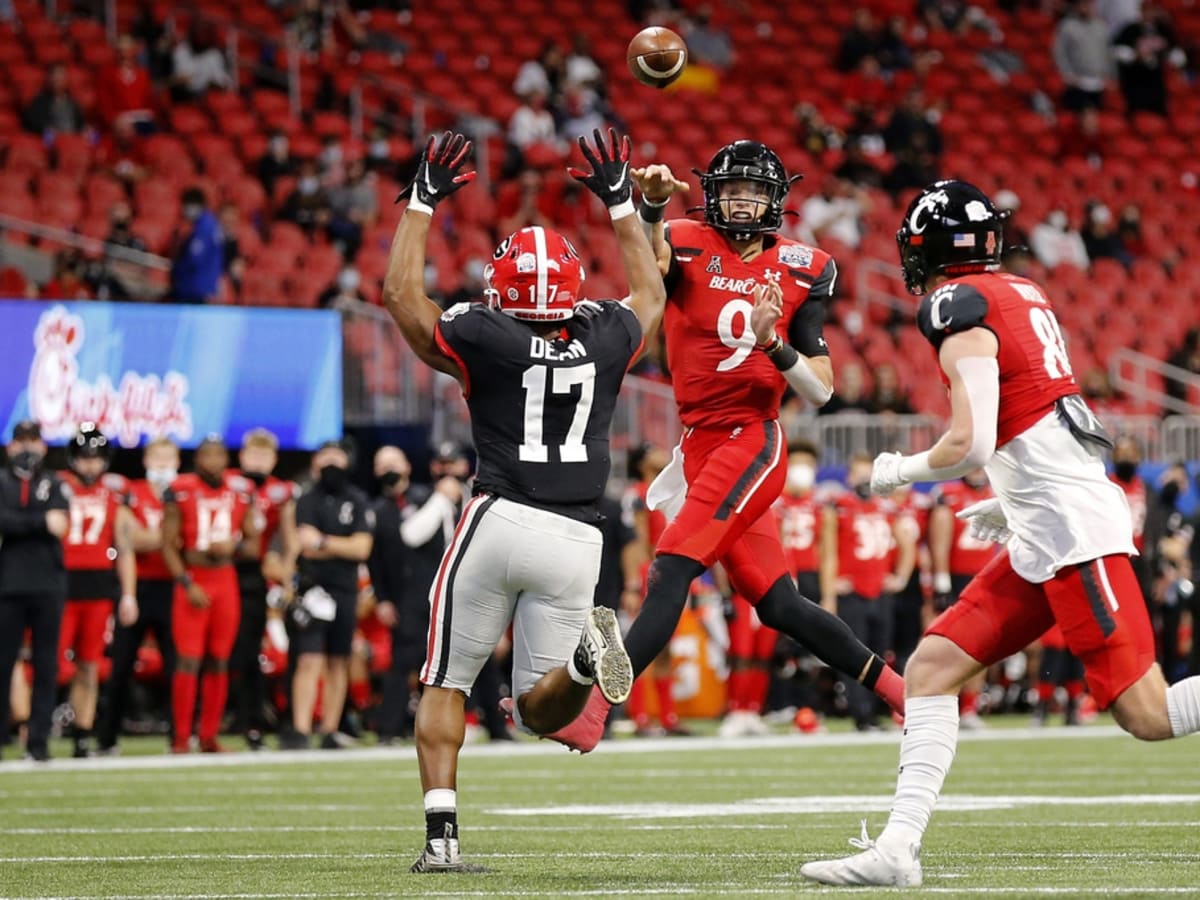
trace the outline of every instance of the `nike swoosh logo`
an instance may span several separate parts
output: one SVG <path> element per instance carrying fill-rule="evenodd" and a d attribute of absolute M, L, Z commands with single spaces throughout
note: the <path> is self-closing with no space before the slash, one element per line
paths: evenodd
<path fill-rule="evenodd" d="M 430 180 L 430 175 L 428 169 L 424 173 L 424 179 L 428 193 L 432 195 L 438 193 L 438 190 L 433 185 Z"/>
<path fill-rule="evenodd" d="M 608 186 L 609 191 L 614 193 L 620 190 L 626 182 L 628 170 L 628 165 L 622 171 L 620 175 L 616 181 Z"/>

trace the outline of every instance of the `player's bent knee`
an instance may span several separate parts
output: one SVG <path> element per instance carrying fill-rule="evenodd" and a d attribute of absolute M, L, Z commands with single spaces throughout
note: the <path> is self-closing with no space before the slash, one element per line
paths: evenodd
<path fill-rule="evenodd" d="M 933 634 L 921 640 L 905 667 L 904 674 L 907 696 L 933 696 L 955 692 L 979 670 L 981 665 L 951 641 Z"/>
<path fill-rule="evenodd" d="M 1160 741 L 1172 738 L 1173 734 L 1164 703 L 1161 708 L 1145 708 L 1133 710 L 1120 710 L 1114 707 L 1113 711 L 1114 719 L 1120 727 L 1136 739 L 1144 741 Z"/>

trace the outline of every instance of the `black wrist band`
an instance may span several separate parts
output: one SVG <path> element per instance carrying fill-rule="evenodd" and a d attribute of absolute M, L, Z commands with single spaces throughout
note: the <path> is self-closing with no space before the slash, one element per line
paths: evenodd
<path fill-rule="evenodd" d="M 664 211 L 668 201 L 656 204 L 643 197 L 640 201 L 639 205 L 638 214 L 641 220 L 647 224 L 655 224 L 662 221 L 664 217 Z"/>
<path fill-rule="evenodd" d="M 768 356 L 772 363 L 779 371 L 783 372 L 792 368 L 800 358 L 799 352 L 780 338 L 777 346 L 766 351 Z"/>
<path fill-rule="evenodd" d="M 190 575 L 186 573 L 179 575 L 174 578 L 175 583 L 185 588 L 191 587 L 193 580 Z"/>

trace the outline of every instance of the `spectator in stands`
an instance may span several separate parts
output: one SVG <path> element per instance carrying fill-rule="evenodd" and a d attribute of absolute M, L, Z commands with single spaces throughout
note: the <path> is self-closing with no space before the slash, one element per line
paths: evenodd
<path fill-rule="evenodd" d="M 217 43 L 217 34 L 211 26 L 193 22 L 185 38 L 176 45 L 172 53 L 173 72 L 171 80 L 171 97 L 178 102 L 186 102 L 202 98 L 211 87 L 228 88 L 233 87 L 225 56 Z"/>
<path fill-rule="evenodd" d="M 1072 0 L 1065 15 L 1056 28 L 1053 50 L 1055 63 L 1065 85 L 1062 102 L 1067 109 L 1077 111 L 1090 107 L 1098 108 L 1102 105 L 1104 91 L 1113 74 L 1113 63 L 1107 24 L 1095 15 L 1094 0 Z"/>
<path fill-rule="evenodd" d="M 298 48 L 307 54 L 314 55 L 333 48 L 333 7 L 322 0 L 300 0 L 292 19 L 290 26 Z"/>
<path fill-rule="evenodd" d="M 849 75 L 844 78 L 841 94 L 844 106 L 858 113 L 867 113 L 873 121 L 875 110 L 882 108 L 890 101 L 892 94 L 892 86 L 885 76 L 878 60 L 873 56 L 865 56 L 860 62 L 858 67 Z"/>
<path fill-rule="evenodd" d="M 132 211 L 130 206 L 127 202 L 119 201 L 110 208 L 109 217 L 109 232 L 104 240 L 109 244 L 141 252 L 145 252 L 147 248 L 145 242 L 132 232 Z"/>
<path fill-rule="evenodd" d="M 890 75 L 898 71 L 913 69 L 914 64 L 913 55 L 906 42 L 905 35 L 907 24 L 904 16 L 891 16 L 881 31 L 874 53 L 884 72 Z"/>
<path fill-rule="evenodd" d="M 1091 107 L 1086 107 L 1072 117 L 1068 117 L 1064 122 L 1060 138 L 1059 154 L 1062 159 L 1077 157 L 1085 158 L 1093 168 L 1099 168 L 1103 160 L 1104 142 L 1100 132 L 1100 119 L 1098 109 Z"/>
<path fill-rule="evenodd" d="M 136 134 L 134 122 L 126 118 L 119 118 L 114 122 L 111 132 L 100 140 L 96 148 L 93 161 L 98 170 L 107 171 L 129 188 L 144 178 L 147 172 L 145 154 Z"/>
<path fill-rule="evenodd" d="M 361 244 L 363 232 L 375 223 L 379 213 L 376 187 L 377 177 L 368 171 L 363 160 L 356 159 L 347 163 L 345 180 L 342 185 L 329 191 L 329 199 L 332 216 L 329 228 L 330 237 L 348 259 L 354 259 Z"/>
<path fill-rule="evenodd" d="M 561 124 L 558 132 L 566 141 L 581 135 L 591 135 L 595 129 L 603 130 L 607 125 L 604 105 L 600 95 L 588 87 L 568 82 L 563 95 Z"/>
<path fill-rule="evenodd" d="M 862 413 L 870 411 L 870 401 L 866 394 L 862 366 L 856 362 L 847 362 L 840 367 L 834 394 L 828 402 L 817 410 L 817 415 L 828 415 L 845 412 Z"/>
<path fill-rule="evenodd" d="M 946 31 L 961 34 L 965 32 L 970 24 L 969 10 L 964 0 L 918 0 L 917 5 L 918 15 L 932 32 Z"/>
<path fill-rule="evenodd" d="M 1092 200 L 1085 205 L 1085 222 L 1081 235 L 1090 261 L 1105 258 L 1115 259 L 1127 268 L 1132 262 L 1133 257 L 1124 246 L 1114 227 L 1112 212 L 1108 206 L 1100 202 Z"/>
<path fill-rule="evenodd" d="M 544 189 L 544 178 L 537 169 L 525 169 L 519 175 L 515 185 L 504 186 L 497 198 L 498 233 L 510 234 L 522 228 L 535 225 L 547 226 L 559 220 L 551 214 L 554 205 L 552 199 Z"/>
<path fill-rule="evenodd" d="M 692 17 L 685 21 L 682 30 L 688 49 L 689 63 L 699 64 L 722 70 L 729 68 L 735 60 L 735 53 L 732 41 L 727 31 L 712 24 L 713 11 L 711 5 L 705 4 L 698 7 Z"/>
<path fill-rule="evenodd" d="M 1108 373 L 1104 368 L 1097 366 L 1086 371 L 1079 380 L 1080 392 L 1094 413 L 1102 418 L 1123 414 L 1128 411 L 1122 399 L 1112 386 Z"/>
<path fill-rule="evenodd" d="M 1103 19 L 1111 34 L 1116 35 L 1127 25 L 1139 19 L 1143 0 L 1096 0 L 1095 7 L 1098 15 Z"/>
<path fill-rule="evenodd" d="M 178 229 L 170 278 L 169 298 L 178 302 L 195 303 L 207 303 L 217 295 L 224 266 L 224 239 L 216 216 L 209 208 L 204 191 L 196 186 L 185 190 L 181 197 L 183 221 Z"/>
<path fill-rule="evenodd" d="M 266 152 L 258 163 L 258 177 L 268 197 L 272 197 L 277 178 L 295 175 L 296 167 L 296 160 L 290 153 L 288 136 L 282 130 L 273 130 L 270 136 Z"/>
<path fill-rule="evenodd" d="M 1200 375 L 1200 327 L 1192 327 L 1187 330 L 1183 343 L 1166 359 L 1168 364 L 1195 375 Z M 1181 402 L 1189 402 L 1189 386 L 1186 382 L 1164 376 L 1164 389 L 1167 395 Z"/>
<path fill-rule="evenodd" d="M 1048 269 L 1052 269 L 1063 263 L 1073 265 L 1081 269 L 1087 269 L 1090 264 L 1085 245 L 1079 231 L 1070 228 L 1067 213 L 1059 208 L 1049 211 L 1045 220 L 1034 227 L 1030 237 L 1031 248 L 1039 261 Z"/>
<path fill-rule="evenodd" d="M 97 78 L 97 98 L 98 110 L 102 123 L 111 129 L 118 120 L 127 121 L 144 134 L 154 129 L 153 94 L 149 71 L 139 61 L 137 41 L 131 34 L 123 34 L 117 41 L 117 59 L 102 69 Z"/>
<path fill-rule="evenodd" d="M 1146 246 L 1142 230 L 1142 219 L 1140 207 L 1136 204 L 1130 203 L 1123 207 L 1117 223 L 1117 233 L 1126 251 L 1134 258 L 1146 255 Z"/>
<path fill-rule="evenodd" d="M 1002 189 L 997 191 L 993 198 L 994 205 L 1000 210 L 1010 214 L 1004 225 L 1004 242 L 1007 248 L 1023 245 L 1027 247 L 1030 241 L 1029 232 L 1019 223 L 1019 215 L 1021 207 L 1020 197 L 1013 191 L 1009 189 Z"/>
<path fill-rule="evenodd" d="M 302 160 L 300 166 L 297 181 L 292 191 L 285 200 L 279 215 L 282 219 L 293 222 L 313 235 L 317 230 L 327 227 L 332 219 L 328 193 L 321 184 L 315 160 Z"/>
<path fill-rule="evenodd" d="M 1126 104 L 1126 114 L 1130 116 L 1137 112 L 1147 112 L 1167 116 L 1167 94 L 1165 70 L 1168 65 L 1182 67 L 1186 62 L 1186 54 L 1177 46 L 1173 28 L 1166 12 L 1150 0 L 1143 3 L 1140 19 L 1125 26 L 1115 37 L 1113 53 L 1116 59 L 1119 84 Z"/>
<path fill-rule="evenodd" d="M 328 286 L 319 296 L 318 305 L 322 308 L 341 310 L 354 301 L 367 303 L 367 299 L 361 290 L 361 273 L 353 265 L 347 265 L 339 273 L 333 283 Z"/>
<path fill-rule="evenodd" d="M 471 257 L 465 261 L 462 267 L 462 274 L 463 280 L 456 289 L 451 292 L 444 298 L 443 304 L 447 309 L 461 302 L 471 302 L 476 301 L 483 297 L 487 288 L 486 280 L 484 275 L 486 264 L 485 260 L 479 257 Z"/>
<path fill-rule="evenodd" d="M 326 134 L 322 139 L 322 146 L 317 157 L 318 168 L 322 185 L 328 190 L 332 190 L 341 186 L 346 180 L 347 166 L 343 147 L 340 138 L 334 134 Z"/>
<path fill-rule="evenodd" d="M 914 410 L 905 391 L 901 387 L 895 367 L 889 363 L 884 363 L 874 369 L 874 386 L 867 407 L 869 412 L 878 413 L 913 414 Z"/>
<path fill-rule="evenodd" d="M 535 156 L 535 150 L 556 158 L 560 155 L 561 149 L 558 143 L 556 123 L 553 115 L 548 107 L 548 94 L 536 90 L 523 95 L 521 104 L 514 112 L 509 120 L 507 134 L 507 154 L 504 168 L 507 175 L 515 174 Z"/>
<path fill-rule="evenodd" d="M 871 10 L 865 7 L 859 7 L 854 11 L 851 24 L 842 35 L 835 64 L 839 71 L 848 72 L 855 70 L 866 56 L 874 55 L 878 46 L 880 29 Z"/>
<path fill-rule="evenodd" d="M 804 102 L 796 105 L 794 114 L 797 125 L 797 139 L 800 146 L 812 156 L 819 156 L 829 149 L 836 149 L 842 145 L 842 135 L 839 130 L 826 122 L 820 112 L 812 103 Z"/>
<path fill-rule="evenodd" d="M 543 46 L 538 58 L 522 63 L 514 79 L 512 92 L 519 97 L 526 98 L 532 94 L 537 93 L 551 100 L 556 100 L 565 78 L 566 61 L 561 47 L 554 41 L 547 41 Z"/>
<path fill-rule="evenodd" d="M 241 229 L 241 213 L 235 204 L 226 202 L 221 206 L 218 217 L 223 243 L 223 251 L 222 255 L 224 270 L 236 295 L 240 295 L 242 283 L 244 279 L 247 262 L 238 236 Z"/>
<path fill-rule="evenodd" d="M 60 64 L 51 66 L 42 90 L 33 97 L 23 114 L 23 120 L 26 130 L 52 141 L 56 133 L 80 133 L 84 127 L 84 120 L 81 108 L 68 89 L 66 67 Z"/>
<path fill-rule="evenodd" d="M 672 27 L 681 14 L 682 8 L 680 0 L 626 0 L 626 11 L 630 18 L 635 22 L 645 25 L 655 25 Z"/>
<path fill-rule="evenodd" d="M 887 151 L 898 157 L 903 151 L 912 149 L 923 141 L 924 147 L 936 157 L 941 155 L 943 146 L 942 136 L 936 121 L 940 116 L 940 111 L 927 105 L 922 90 L 917 86 L 906 91 L 901 103 L 894 111 L 883 131 Z"/>
<path fill-rule="evenodd" d="M 906 190 L 913 189 L 921 189 L 938 179 L 937 155 L 928 147 L 926 134 L 916 131 L 912 136 L 911 145 L 896 155 L 896 163 L 886 177 L 882 186 L 895 196 Z"/>
<path fill-rule="evenodd" d="M 606 88 L 603 71 L 592 54 L 591 46 L 587 34 L 578 30 L 572 37 L 572 48 L 565 61 L 565 83 L 590 88 L 602 96 L 606 95 Z"/>
<path fill-rule="evenodd" d="M 851 143 L 857 143 L 864 155 L 869 158 L 881 157 L 886 151 L 886 144 L 877 121 L 874 106 L 856 106 L 851 102 L 846 108 L 853 110 L 854 117 L 845 135 L 845 142 L 847 146 Z"/>
<path fill-rule="evenodd" d="M 130 34 L 146 48 L 146 62 L 152 82 L 157 83 L 164 81 L 171 74 L 173 36 L 159 16 L 153 0 L 138 0 L 138 8 L 136 16 L 130 28 Z"/>
<path fill-rule="evenodd" d="M 365 164 L 368 171 L 374 173 L 390 174 L 395 168 L 391 143 L 387 130 L 382 125 L 376 125 L 370 132 L 366 148 Z"/>
<path fill-rule="evenodd" d="M 834 173 L 837 178 L 850 184 L 866 188 L 878 188 L 882 186 L 883 176 L 878 167 L 867 158 L 863 148 L 863 142 L 856 138 L 846 142 L 843 160 Z"/>
<path fill-rule="evenodd" d="M 81 253 L 77 249 L 69 248 L 60 251 L 55 255 L 53 272 L 51 278 L 41 289 L 41 298 L 46 299 L 58 299 L 67 300 L 92 298 L 92 290 L 84 279 L 85 263 Z"/>
<path fill-rule="evenodd" d="M 852 248 L 858 248 L 862 237 L 862 217 L 870 203 L 869 194 L 851 182 L 831 175 L 825 177 L 820 191 L 808 197 L 801 207 L 798 234 L 800 241 L 817 246 L 822 246 L 822 242 L 831 239 Z"/>

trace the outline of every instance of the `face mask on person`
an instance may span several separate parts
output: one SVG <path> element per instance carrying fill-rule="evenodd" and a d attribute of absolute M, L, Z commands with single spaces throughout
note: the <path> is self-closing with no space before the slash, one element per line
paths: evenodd
<path fill-rule="evenodd" d="M 368 155 L 373 159 L 387 159 L 391 153 L 389 142 L 385 139 L 380 139 L 371 143 L 368 150 Z"/>
<path fill-rule="evenodd" d="M 27 477 L 32 476 L 39 469 L 44 458 L 44 456 L 33 450 L 24 450 L 13 455 L 10 461 L 13 468 L 16 472 Z"/>
<path fill-rule="evenodd" d="M 160 490 L 168 486 L 177 478 L 178 474 L 177 470 L 173 468 L 151 468 L 146 470 L 146 479 L 152 486 Z"/>
<path fill-rule="evenodd" d="M 811 489 L 815 482 L 815 467 L 804 463 L 790 464 L 787 471 L 787 483 L 796 489 L 802 491 Z"/>
<path fill-rule="evenodd" d="M 185 204 L 182 208 L 182 215 L 189 221 L 196 221 L 200 216 L 203 210 L 203 207 L 197 204 Z"/>
<path fill-rule="evenodd" d="M 390 471 L 383 474 L 379 480 L 382 487 L 389 490 L 395 488 L 405 477 L 400 472 Z"/>
<path fill-rule="evenodd" d="M 329 493 L 340 493 L 346 486 L 348 482 L 348 470 L 339 466 L 331 464 L 319 469 L 319 482 L 321 487 Z"/>
<path fill-rule="evenodd" d="M 1161 498 L 1164 503 L 1168 505 L 1173 505 L 1178 498 L 1181 492 L 1180 486 L 1177 482 L 1171 481 L 1164 485 L 1161 490 Z"/>
<path fill-rule="evenodd" d="M 854 493 L 861 499 L 866 500 L 871 497 L 871 490 L 869 481 L 852 486 Z"/>
<path fill-rule="evenodd" d="M 297 189 L 301 195 L 310 196 L 316 193 L 319 187 L 319 182 L 317 178 L 312 176 L 306 176 L 298 180 L 297 185 Z"/>
<path fill-rule="evenodd" d="M 1114 463 L 1114 473 L 1119 481 L 1128 483 L 1134 478 L 1137 472 L 1137 463 L 1129 460 L 1122 460 Z"/>
<path fill-rule="evenodd" d="M 260 487 L 265 484 L 270 474 L 264 472 L 250 471 L 243 470 L 243 475 L 257 486 Z"/>

